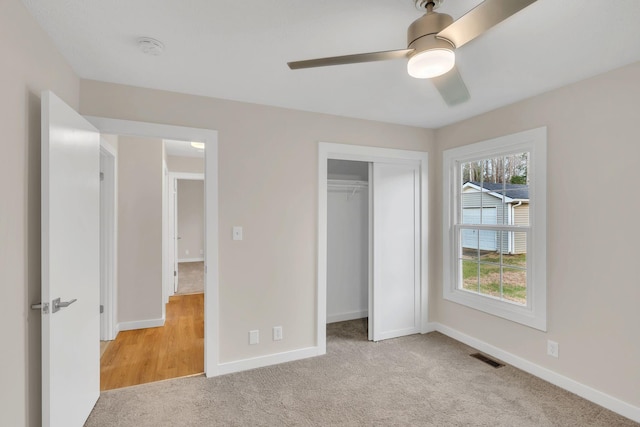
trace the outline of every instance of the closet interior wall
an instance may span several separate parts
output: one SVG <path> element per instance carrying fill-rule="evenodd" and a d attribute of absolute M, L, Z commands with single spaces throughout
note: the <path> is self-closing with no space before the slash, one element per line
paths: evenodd
<path fill-rule="evenodd" d="M 369 294 L 368 284 L 369 274 L 369 163 L 340 160 L 328 160 L 327 228 L 327 323 L 363 318 L 368 316 Z"/>

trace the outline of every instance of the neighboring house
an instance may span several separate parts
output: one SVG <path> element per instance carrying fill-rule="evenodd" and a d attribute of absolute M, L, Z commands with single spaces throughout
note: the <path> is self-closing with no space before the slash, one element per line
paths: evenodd
<path fill-rule="evenodd" d="M 470 181 L 463 184 L 462 190 L 463 214 L 463 224 L 486 224 L 529 225 L 529 185 L 493 183 Z M 471 230 L 465 230 L 462 234 L 462 248 L 467 248 L 501 252 L 507 254 L 517 254 L 526 253 L 527 245 L 524 233 L 504 232 L 501 240 L 496 231 L 485 231 Z"/>

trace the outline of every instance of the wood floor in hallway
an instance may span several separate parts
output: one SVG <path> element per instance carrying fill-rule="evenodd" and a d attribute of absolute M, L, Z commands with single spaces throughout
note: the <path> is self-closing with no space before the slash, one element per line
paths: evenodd
<path fill-rule="evenodd" d="M 204 294 L 197 294 L 173 296 L 167 305 L 165 326 L 161 327 L 120 332 L 115 340 L 111 342 L 101 358 L 101 391 L 196 374 L 204 372 Z"/>

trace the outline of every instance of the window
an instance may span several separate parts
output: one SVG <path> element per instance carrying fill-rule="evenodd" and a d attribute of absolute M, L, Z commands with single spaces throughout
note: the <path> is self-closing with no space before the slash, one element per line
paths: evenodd
<path fill-rule="evenodd" d="M 546 128 L 540 128 L 444 151 L 443 157 L 444 183 L 443 192 L 444 212 L 443 221 L 444 281 L 443 295 L 445 299 L 541 330 L 546 330 Z"/>

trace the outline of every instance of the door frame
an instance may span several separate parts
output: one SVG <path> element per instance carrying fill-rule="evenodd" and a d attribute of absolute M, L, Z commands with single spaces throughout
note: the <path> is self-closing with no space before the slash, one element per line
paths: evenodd
<path fill-rule="evenodd" d="M 202 142 L 206 144 L 205 157 L 205 278 L 204 341 L 204 367 L 206 377 L 219 375 L 219 255 L 218 170 L 218 134 L 216 130 L 133 121 L 91 116 L 84 117 L 102 133 L 165 139 L 172 139 Z"/>
<path fill-rule="evenodd" d="M 166 290 L 168 296 L 174 295 L 177 290 L 179 280 L 178 265 L 178 243 L 177 239 L 178 227 L 178 186 L 177 184 L 178 180 L 196 180 L 205 181 L 205 173 L 170 172 L 169 170 L 168 175 L 167 198 L 169 207 L 168 212 L 168 227 L 166 241 L 169 242 L 169 253 L 168 268 L 175 273 L 173 280 L 166 280 L 167 287 Z M 167 278 L 171 279 L 171 275 Z"/>
<path fill-rule="evenodd" d="M 105 171 L 102 171 L 101 200 L 100 222 L 101 230 L 101 278 L 100 297 L 103 307 L 101 316 L 100 339 L 108 341 L 115 339 L 118 333 L 116 316 L 117 308 L 117 243 L 118 218 L 117 211 L 118 207 L 117 200 L 117 172 L 118 168 L 117 149 L 100 137 L 100 158 L 105 160 Z"/>
<path fill-rule="evenodd" d="M 420 329 L 422 334 L 430 331 L 428 323 L 428 216 L 427 208 L 428 200 L 428 153 L 424 152 L 356 145 L 323 142 L 319 142 L 318 149 L 318 225 L 317 280 L 316 335 L 317 339 L 318 355 L 326 354 L 326 320 L 327 298 L 327 170 L 329 159 L 345 160 L 366 162 L 407 163 L 418 165 L 420 170 L 420 297 Z M 371 293 L 372 276 L 369 274 L 369 288 Z M 370 261 L 371 255 L 372 241 L 370 237 L 369 244 Z M 370 209 L 369 213 L 370 219 L 374 212 Z M 370 182 L 369 190 L 371 195 L 372 186 Z M 370 310 L 372 296 L 370 292 Z M 373 266 L 369 265 L 370 274 Z"/>

